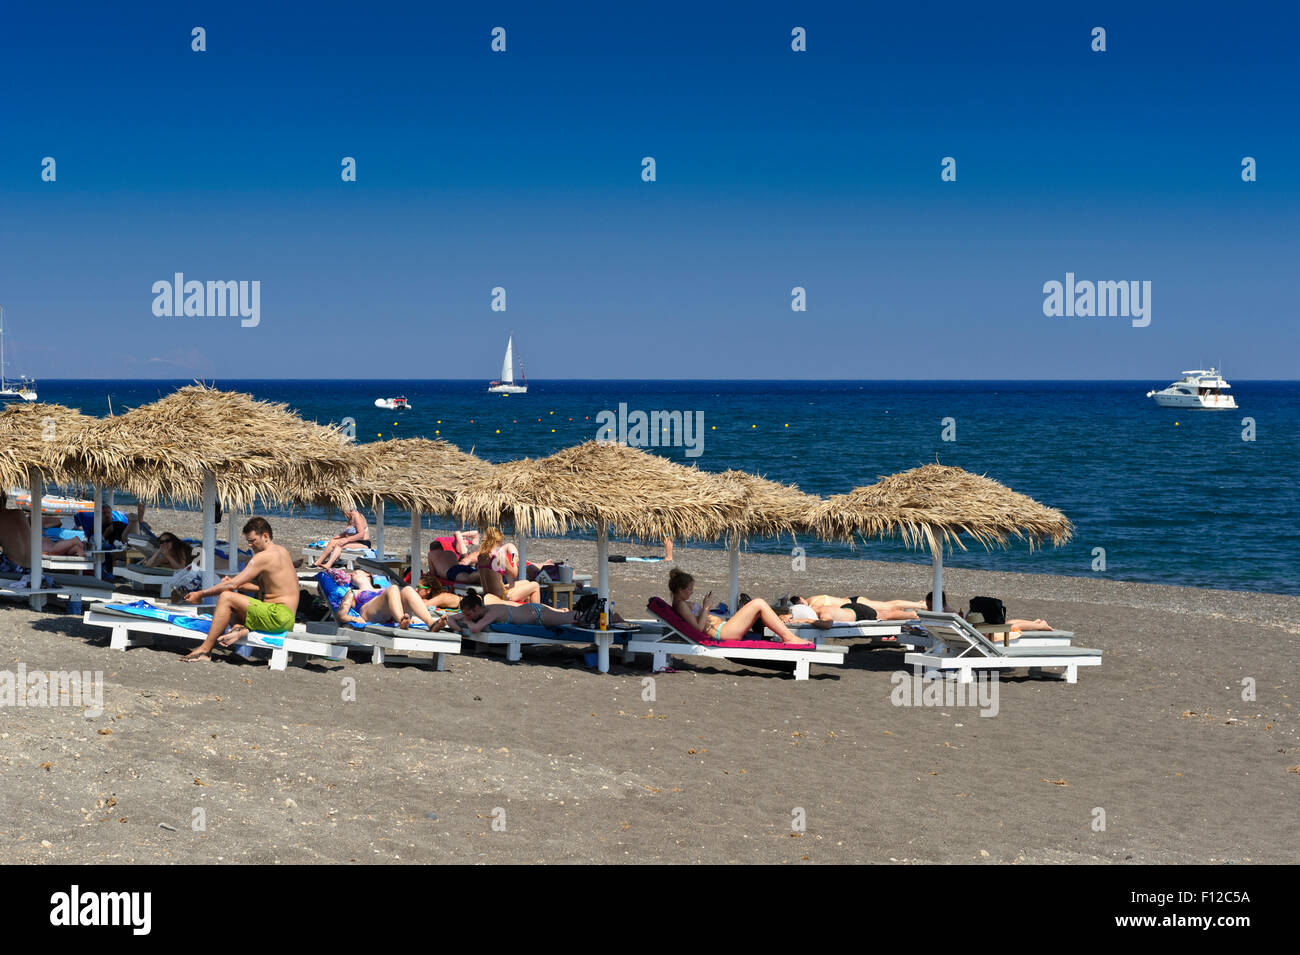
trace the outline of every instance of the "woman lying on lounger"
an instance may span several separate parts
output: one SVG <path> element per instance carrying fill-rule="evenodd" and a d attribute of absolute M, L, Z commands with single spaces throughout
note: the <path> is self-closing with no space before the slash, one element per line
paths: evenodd
<path fill-rule="evenodd" d="M 668 583 L 673 609 L 677 614 L 713 639 L 722 640 L 740 640 L 748 638 L 748 633 L 758 619 L 778 636 L 783 643 L 795 645 L 811 645 L 811 641 L 804 640 L 791 632 L 765 600 L 755 598 L 741 606 L 731 618 L 725 621 L 709 612 L 707 608 L 713 597 L 712 592 L 707 593 L 702 604 L 689 602 L 694 590 L 694 577 L 679 568 L 670 571 Z"/>
<path fill-rule="evenodd" d="M 1042 618 L 1031 620 L 1020 618 L 1007 618 L 1004 624 L 995 625 L 1005 627 L 1007 631 L 1013 630 L 1026 631 L 1051 631 L 1055 629 Z M 943 595 L 944 607 L 944 613 L 956 613 L 960 616 L 966 617 L 965 613 L 953 609 L 948 603 L 946 591 Z M 931 609 L 933 593 L 928 592 L 924 605 L 927 610 Z"/>
<path fill-rule="evenodd" d="M 446 591 L 438 578 L 436 571 L 427 571 L 420 579 L 416 588 L 418 594 L 429 609 L 459 609 L 461 599 L 458 595 Z"/>
<path fill-rule="evenodd" d="M 410 628 L 412 615 L 424 623 L 432 630 L 442 629 L 446 624 L 442 618 L 434 618 L 414 588 L 407 586 L 399 588 L 395 583 L 381 589 L 375 586 L 371 577 L 363 571 L 355 571 L 352 576 L 353 585 L 356 589 L 350 589 L 340 602 L 335 618 L 341 623 L 350 623 L 358 620 L 368 623 L 395 623 L 402 629 Z"/>
<path fill-rule="evenodd" d="M 851 622 L 861 620 L 898 620 L 915 619 L 914 610 L 924 608 L 924 604 L 919 601 L 896 600 L 880 601 L 858 596 L 847 598 L 821 594 L 806 598 L 794 596 L 790 598 L 792 605 L 806 603 L 820 620 L 836 622 Z"/>
<path fill-rule="evenodd" d="M 501 603 L 486 605 L 478 594 L 471 592 L 461 598 L 460 613 L 446 617 L 447 625 L 477 633 L 494 623 L 551 627 L 556 628 L 575 626 L 575 611 L 560 611 L 539 603 L 527 603 L 520 605 Z M 614 613 L 611 623 L 624 623 L 623 618 Z"/>

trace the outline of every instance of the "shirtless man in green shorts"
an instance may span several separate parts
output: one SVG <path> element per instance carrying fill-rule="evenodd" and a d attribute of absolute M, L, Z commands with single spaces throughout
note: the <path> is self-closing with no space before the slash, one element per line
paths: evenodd
<path fill-rule="evenodd" d="M 216 586 L 188 593 L 184 600 L 196 605 L 205 597 L 220 594 L 208 636 L 199 647 L 181 659 L 186 662 L 211 660 L 210 652 L 219 641 L 222 646 L 229 646 L 245 636 L 251 630 L 275 633 L 292 630 L 299 599 L 298 579 L 292 558 L 285 548 L 273 542 L 271 526 L 264 518 L 254 517 L 242 529 L 253 556 L 237 576 L 225 578 Z M 245 589 L 261 589 L 262 600 L 238 592 Z"/>

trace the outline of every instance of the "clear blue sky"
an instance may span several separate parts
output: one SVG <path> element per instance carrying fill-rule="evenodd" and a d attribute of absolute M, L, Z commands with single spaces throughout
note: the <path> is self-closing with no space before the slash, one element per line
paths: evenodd
<path fill-rule="evenodd" d="M 1222 362 L 1231 378 L 1297 378 L 1299 6 L 1099 3 L 1025 4 L 512 4 L 223 4 L 9 4 L 0 16 L 0 293 L 16 370 L 47 377 L 494 377 L 511 327 L 532 378 L 1164 378 L 1204 362 Z M 1045 318 L 1041 285 L 1070 271 L 1082 279 L 1152 281 L 1152 325 L 1139 330 L 1122 319 Z M 180 270 L 188 279 L 261 281 L 261 326 L 243 330 L 235 319 L 155 318 L 151 284 Z M 790 52 L 791 27 L 807 27 L 808 53 Z M 489 311 L 490 289 L 507 288 L 509 312 Z M 206 27 L 208 52 L 190 52 L 190 27 Z M 957 157 L 957 183 L 939 181 L 942 156 Z M 341 157 L 357 158 L 358 182 L 340 181 Z M 1241 182 L 1241 157 L 1258 159 L 1258 182 Z M 507 28 L 507 53 L 489 51 L 493 26 Z M 807 288 L 808 312 L 790 311 L 790 289 Z M 658 182 L 641 182 L 640 159 L 657 158 Z M 57 183 L 39 181 L 43 156 L 57 159 Z M 1092 27 L 1107 28 L 1107 53 L 1090 51 Z"/>

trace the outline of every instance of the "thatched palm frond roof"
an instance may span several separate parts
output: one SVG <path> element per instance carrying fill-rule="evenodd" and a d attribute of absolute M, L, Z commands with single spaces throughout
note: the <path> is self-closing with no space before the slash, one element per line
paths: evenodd
<path fill-rule="evenodd" d="M 645 538 L 716 539 L 737 527 L 743 511 L 742 490 L 737 486 L 639 449 L 591 440 L 539 460 L 525 459 L 497 465 L 484 479 L 474 482 L 459 495 L 452 513 L 467 523 L 513 525 L 517 532 L 532 535 L 559 534 L 576 527 L 593 528 L 605 523 L 616 536 Z"/>
<path fill-rule="evenodd" d="M 26 486 L 34 472 L 48 483 L 74 483 L 77 477 L 69 472 L 67 451 L 72 441 L 89 425 L 97 420 L 63 404 L 39 403 L 10 404 L 0 410 L 0 487 Z"/>
<path fill-rule="evenodd" d="M 813 516 L 818 532 L 827 537 L 858 533 L 865 537 L 899 536 L 911 547 L 923 541 L 933 550 L 945 542 L 966 548 L 961 536 L 968 536 L 987 547 L 1007 545 L 1012 539 L 1025 540 L 1031 549 L 1048 541 L 1057 546 L 1069 540 L 1074 527 L 1062 512 L 1043 505 L 990 478 L 953 467 L 931 464 L 882 478 L 878 483 L 828 498 Z"/>
<path fill-rule="evenodd" d="M 71 439 L 68 467 L 83 480 L 121 488 L 147 500 L 166 498 L 193 504 L 201 501 L 204 472 L 214 473 L 219 498 L 229 507 L 248 511 L 258 497 L 268 502 L 294 504 L 348 501 L 346 489 L 367 467 L 346 434 L 336 426 L 323 426 L 304 420 L 285 405 L 258 400 L 247 394 L 223 391 L 200 384 L 187 387 L 116 417 L 96 419 Z"/>
<path fill-rule="evenodd" d="M 457 495 L 475 481 L 486 477 L 493 468 L 492 464 L 460 449 L 448 441 L 411 438 L 372 442 L 358 446 L 357 451 L 367 462 L 367 471 L 348 487 L 353 497 L 373 505 L 383 500 L 410 510 L 417 507 L 425 514 L 446 514 L 451 512 Z"/>
<path fill-rule="evenodd" d="M 785 533 L 798 533 L 815 528 L 818 509 L 823 502 L 821 498 L 803 492 L 796 486 L 783 484 L 740 470 L 729 470 L 716 475 L 716 479 L 737 484 L 742 495 L 743 507 L 736 530 L 742 538 L 758 536 L 779 536 Z"/>

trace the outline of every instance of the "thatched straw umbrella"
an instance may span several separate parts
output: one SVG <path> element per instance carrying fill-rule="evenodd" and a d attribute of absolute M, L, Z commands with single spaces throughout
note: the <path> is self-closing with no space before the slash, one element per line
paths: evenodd
<path fill-rule="evenodd" d="M 742 493 L 743 509 L 737 525 L 728 535 L 730 588 L 728 608 L 735 612 L 739 598 L 739 545 L 741 540 L 756 536 L 779 536 L 786 533 L 794 534 L 815 528 L 818 509 L 823 503 L 822 499 L 802 492 L 798 487 L 779 483 L 740 470 L 730 470 L 716 475 L 716 479 L 738 485 Z"/>
<path fill-rule="evenodd" d="M 411 562 L 414 576 L 418 576 L 420 564 L 420 518 L 422 513 L 450 514 L 458 492 L 490 473 L 492 465 L 446 441 L 421 438 L 410 438 L 367 443 L 357 447 L 358 453 L 365 458 L 368 466 L 363 479 L 354 480 L 347 489 L 354 498 L 373 504 L 377 520 L 375 545 L 382 558 L 384 551 L 384 508 L 387 501 L 406 508 L 411 515 Z"/>
<path fill-rule="evenodd" d="M 48 403 L 25 403 L 6 406 L 0 412 L 0 445 L 4 450 L 0 455 L 0 487 L 27 487 L 30 496 L 31 546 L 29 557 L 34 590 L 38 588 L 42 565 L 41 548 L 43 536 L 42 501 L 45 483 L 65 484 L 74 482 L 78 476 L 68 470 L 66 448 L 94 419 L 66 406 Z M 98 488 L 96 488 L 95 511 L 96 550 L 102 546 L 102 515 Z M 96 558 L 96 576 L 103 574 Z"/>
<path fill-rule="evenodd" d="M 215 583 L 215 506 L 219 497 L 226 509 L 249 510 L 258 498 L 271 503 L 304 504 L 329 499 L 341 505 L 349 502 L 345 489 L 334 495 L 332 488 L 345 488 L 366 465 L 343 430 L 305 421 L 283 404 L 261 401 L 245 394 L 222 391 L 200 384 L 187 386 L 159 400 L 115 417 L 97 420 L 72 438 L 69 449 L 69 468 L 96 482 L 124 488 L 142 499 L 166 498 L 203 505 L 204 586 Z M 231 533 L 231 558 L 233 566 L 238 544 Z"/>
<path fill-rule="evenodd" d="M 1031 549 L 1048 541 L 1057 546 L 1071 539 L 1072 525 L 1062 512 L 1045 506 L 992 479 L 956 468 L 932 464 L 885 477 L 875 484 L 828 498 L 816 511 L 813 522 L 818 533 L 825 537 L 859 534 L 868 537 L 900 536 L 910 547 L 924 542 L 932 553 L 934 606 L 942 610 L 944 544 L 964 547 L 963 534 L 988 547 L 1005 546 L 1013 539 L 1026 541 Z"/>
<path fill-rule="evenodd" d="M 638 449 L 592 440 L 538 460 L 525 459 L 497 465 L 485 479 L 473 483 L 458 496 L 453 513 L 469 522 L 500 525 L 511 521 L 519 534 L 561 534 L 576 526 L 597 529 L 598 593 L 608 598 L 608 535 L 611 530 L 619 536 L 651 538 L 715 539 L 737 528 L 743 512 L 743 493 L 738 482 L 722 480 Z"/>

